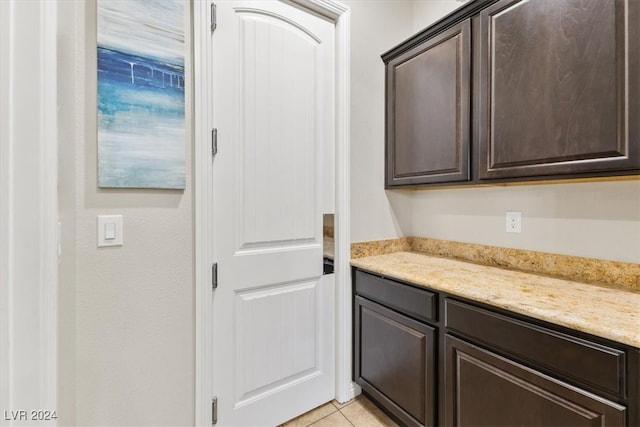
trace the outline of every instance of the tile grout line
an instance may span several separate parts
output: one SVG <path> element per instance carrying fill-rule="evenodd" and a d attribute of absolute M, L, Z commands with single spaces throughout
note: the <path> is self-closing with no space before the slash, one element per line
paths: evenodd
<path fill-rule="evenodd" d="M 359 399 L 359 396 L 357 396 L 349 401 L 345 404 L 339 408 L 336 408 L 338 411 L 342 411 L 342 409 L 347 408 L 345 407 L 349 406 Z M 333 406 L 335 407 L 335 405 Z"/>
<path fill-rule="evenodd" d="M 308 427 L 333 414 L 339 410 L 331 402 L 319 406 L 284 423 L 277 427 L 287 427 L 287 424 L 291 423 L 315 411 L 324 406 L 328 405 L 334 410 L 323 416 L 314 420 L 302 425 L 302 427 Z"/>
<path fill-rule="evenodd" d="M 355 427 L 355 423 L 354 425 L 349 418 L 340 411 L 340 412 L 344 418 L 348 421 L 351 426 Z"/>
<path fill-rule="evenodd" d="M 337 412 L 341 412 L 332 404 L 335 410 L 332 412 L 310 423 L 305 426 L 305 427 L 309 427 L 334 414 Z"/>
<path fill-rule="evenodd" d="M 351 421 L 349 417 L 347 417 L 343 412 L 342 414 L 342 409 L 343 409 L 350 405 L 356 400 L 354 398 L 353 401 L 350 403 L 346 405 L 342 408 L 339 411 L 344 418 L 348 421 L 351 426 L 355 427 L 355 424 Z"/>
<path fill-rule="evenodd" d="M 334 411 L 306 425 L 305 427 L 309 427 L 334 414 L 337 412 L 341 415 L 348 421 L 350 425 L 355 427 L 355 426 L 347 416 L 343 413 L 342 414 L 342 409 L 343 409 L 352 404 L 357 400 L 358 400 L 359 396 L 355 398 L 350 400 L 350 401 L 340 408 L 338 408 L 331 402 L 330 402 L 334 409 Z"/>

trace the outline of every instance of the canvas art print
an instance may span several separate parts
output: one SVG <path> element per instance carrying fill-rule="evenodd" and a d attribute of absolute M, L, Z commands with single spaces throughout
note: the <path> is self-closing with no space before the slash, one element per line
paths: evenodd
<path fill-rule="evenodd" d="M 97 0 L 98 133 L 98 186 L 105 188 L 140 188 L 185 189 L 185 101 L 184 54 L 184 0 Z"/>

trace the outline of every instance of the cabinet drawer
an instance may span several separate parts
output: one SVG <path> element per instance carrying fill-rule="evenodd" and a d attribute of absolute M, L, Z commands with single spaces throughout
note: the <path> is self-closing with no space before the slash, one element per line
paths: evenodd
<path fill-rule="evenodd" d="M 538 326 L 533 325 L 460 302 L 447 299 L 445 303 L 445 325 L 450 331 L 457 332 L 478 342 L 507 353 L 536 366 L 558 374 L 563 377 L 583 385 L 595 391 L 602 391 L 625 397 L 625 355 L 624 351 L 588 341 Z"/>
<path fill-rule="evenodd" d="M 356 270 L 355 282 L 356 288 L 356 293 L 412 317 L 426 321 L 433 321 L 437 320 L 436 309 L 437 305 L 437 295 L 429 291 L 376 276 Z"/>

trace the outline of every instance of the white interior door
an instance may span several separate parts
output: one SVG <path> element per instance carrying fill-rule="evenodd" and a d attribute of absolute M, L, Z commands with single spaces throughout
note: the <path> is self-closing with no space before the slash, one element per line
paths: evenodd
<path fill-rule="evenodd" d="M 322 276 L 322 220 L 324 184 L 323 147 L 334 144 L 334 30 L 332 23 L 290 5 L 276 1 L 222 1 L 217 3 L 217 28 L 213 36 L 213 122 L 218 131 L 218 152 L 213 161 L 213 241 L 214 261 L 218 263 L 218 287 L 213 296 L 213 388 L 218 400 L 218 424 L 250 426 L 278 424 L 332 399 L 334 395 L 334 275 Z"/>

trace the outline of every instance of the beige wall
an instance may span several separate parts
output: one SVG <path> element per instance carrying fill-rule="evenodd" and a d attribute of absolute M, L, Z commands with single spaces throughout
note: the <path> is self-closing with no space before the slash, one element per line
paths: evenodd
<path fill-rule="evenodd" d="M 411 235 L 482 244 L 636 263 L 640 263 L 640 180 L 633 181 L 578 183 L 543 185 L 501 186 L 461 189 L 419 191 L 413 193 Z M 506 233 L 505 228 L 505 211 L 522 211 L 522 234 Z"/>
<path fill-rule="evenodd" d="M 401 236 L 410 230 L 402 230 L 403 224 L 407 224 L 410 218 L 409 197 L 397 192 L 386 194 L 384 188 L 384 65 L 380 57 L 381 54 L 412 34 L 412 2 L 395 0 L 377 1 L 348 0 L 344 2 L 351 8 L 352 29 L 351 43 L 351 240 L 356 242 L 361 241 L 394 238 Z"/>
<path fill-rule="evenodd" d="M 186 425 L 193 423 L 194 395 L 193 253 L 192 194 L 190 179 L 186 192 L 97 190 L 96 184 L 95 67 L 95 3 L 89 2 L 61 2 L 60 24 L 61 164 L 60 182 L 65 184 L 62 211 L 66 211 L 64 230 L 65 269 L 61 279 L 61 312 L 62 347 L 60 404 L 65 413 L 61 424 L 68 425 L 75 420 L 80 425 Z M 383 188 L 383 176 L 376 170 L 383 160 L 384 74 L 380 53 L 411 34 L 412 2 L 391 0 L 373 2 L 345 1 L 352 9 L 352 115 L 353 163 L 352 178 L 355 239 L 390 238 L 403 235 L 400 224 L 411 224 L 411 211 L 407 206 L 410 197 L 397 192 L 390 195 L 391 204 Z M 98 214 L 124 214 L 125 244 L 122 248 L 96 248 L 96 218 Z M 187 159 L 191 164 L 191 142 Z"/>
<path fill-rule="evenodd" d="M 414 32 L 420 31 L 464 4 L 467 0 L 413 0 L 413 19 L 412 24 Z"/>
<path fill-rule="evenodd" d="M 411 235 L 555 253 L 640 263 L 640 181 L 628 182 L 605 182 L 550 185 L 502 186 L 480 188 L 422 191 L 413 193 L 411 197 L 412 224 L 407 227 Z M 416 31 L 424 28 L 455 9 L 463 5 L 465 1 L 445 0 L 415 0 L 413 26 Z M 505 214 L 507 210 L 523 211 L 523 229 L 521 234 L 505 233 Z"/>
<path fill-rule="evenodd" d="M 351 240 L 355 242 L 396 238 L 411 234 L 412 214 L 411 203 L 412 197 L 410 192 L 384 190 L 385 76 L 381 54 L 409 37 L 417 31 L 463 4 L 454 0 L 344 0 L 351 9 L 352 23 L 351 48 Z"/>
<path fill-rule="evenodd" d="M 77 135 L 76 104 L 77 78 L 75 53 L 76 37 L 76 8 L 73 2 L 59 2 L 58 7 L 58 71 L 58 160 L 58 189 L 59 219 L 62 225 L 61 244 L 63 250 L 59 265 L 58 312 L 58 423 L 63 426 L 76 425 L 76 293 L 76 232 L 75 228 L 76 208 L 76 155 Z"/>
<path fill-rule="evenodd" d="M 194 402 L 193 233 L 191 152 L 193 135 L 188 127 L 187 142 L 188 188 L 184 191 L 97 190 L 96 179 L 95 66 L 95 0 L 88 2 L 60 2 L 59 75 L 60 113 L 60 210 L 63 223 L 63 262 L 60 269 L 60 370 L 59 415 L 64 425 L 193 425 Z M 384 191 L 384 69 L 380 54 L 429 24 L 438 13 L 447 13 L 462 4 L 456 1 L 370 1 L 346 0 L 352 9 L 351 154 L 351 238 L 353 242 L 413 235 L 629 261 L 640 262 L 640 181 L 412 191 Z M 96 248 L 96 218 L 98 214 L 124 214 L 125 244 L 122 248 Z M 503 230 L 505 210 L 523 210 L 523 234 L 507 235 Z M 190 83 L 187 98 L 187 123 L 192 120 Z"/>
<path fill-rule="evenodd" d="M 461 189 L 443 189 L 416 191 L 383 191 L 384 158 L 383 94 L 381 90 L 383 83 L 382 67 L 376 68 L 379 54 L 410 36 L 407 30 L 419 31 L 465 3 L 453 0 L 414 0 L 411 14 L 407 16 L 405 3 L 397 7 L 400 12 L 393 16 L 376 2 L 355 2 L 354 10 L 367 9 L 369 25 L 354 23 L 353 50 L 364 49 L 363 53 L 354 53 L 352 129 L 352 242 L 394 237 L 398 235 L 411 235 L 466 242 L 639 263 L 640 255 L 640 181 L 600 182 L 536 185 L 480 187 Z M 523 232 L 518 234 L 505 233 L 505 214 L 507 210 L 523 211 Z M 395 31 L 379 27 L 393 19 Z M 378 70 L 363 78 L 366 69 Z M 359 92 L 362 82 L 371 86 Z M 366 44 L 370 37 L 380 41 Z"/>
<path fill-rule="evenodd" d="M 62 274 L 60 300 L 61 354 L 67 358 L 59 363 L 62 377 L 60 396 L 62 424 L 72 423 L 74 406 L 77 425 L 194 425 L 194 317 L 192 176 L 191 166 L 192 130 L 188 125 L 185 144 L 187 152 L 187 187 L 186 191 L 138 190 L 99 190 L 96 181 L 96 134 L 95 3 L 91 2 L 60 2 L 60 74 L 59 79 L 61 138 L 61 185 L 62 212 L 72 211 L 63 225 L 66 263 L 75 263 L 75 268 L 66 265 Z M 100 214 L 122 214 L 124 218 L 124 247 L 96 248 L 96 217 Z M 192 122 L 191 80 L 187 79 L 187 124 Z M 190 55 L 187 55 L 187 75 L 191 70 Z"/>

